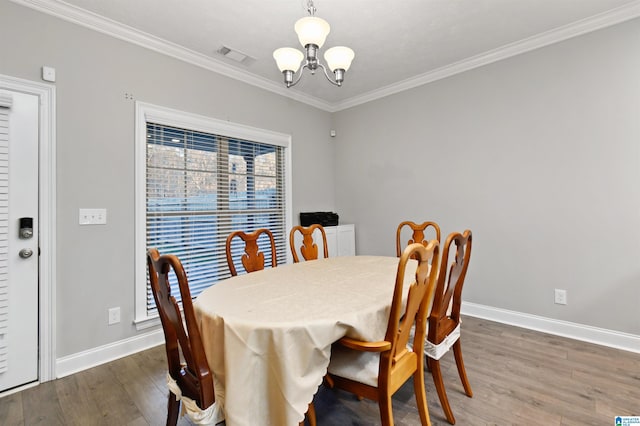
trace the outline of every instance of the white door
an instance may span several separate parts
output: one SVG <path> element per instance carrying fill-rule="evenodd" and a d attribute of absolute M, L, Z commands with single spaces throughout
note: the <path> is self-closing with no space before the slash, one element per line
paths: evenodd
<path fill-rule="evenodd" d="M 38 271 L 39 259 L 38 236 L 38 155 L 39 97 L 34 95 L 0 89 L 0 392 L 38 380 Z M 32 236 L 28 231 L 30 221 Z"/>

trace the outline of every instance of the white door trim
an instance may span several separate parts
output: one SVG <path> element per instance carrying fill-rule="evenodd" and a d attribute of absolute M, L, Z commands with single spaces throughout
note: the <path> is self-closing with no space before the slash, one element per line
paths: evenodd
<path fill-rule="evenodd" d="M 0 88 L 35 95 L 40 98 L 39 119 L 39 220 L 40 226 L 39 289 L 39 382 L 51 381 L 56 378 L 56 338 L 55 331 L 56 317 L 55 313 L 56 301 L 56 258 L 55 254 L 56 240 L 56 168 L 55 155 L 56 151 L 55 86 L 47 84 L 12 77 L 0 74 Z"/>

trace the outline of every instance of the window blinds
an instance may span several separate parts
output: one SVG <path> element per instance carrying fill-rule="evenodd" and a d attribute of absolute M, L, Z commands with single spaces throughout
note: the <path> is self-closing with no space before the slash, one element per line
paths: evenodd
<path fill-rule="evenodd" d="M 147 247 L 156 247 L 161 254 L 170 253 L 178 256 L 184 265 L 189 281 L 192 297 L 196 297 L 202 290 L 230 276 L 226 260 L 225 243 L 228 234 L 235 230 L 250 232 L 260 228 L 268 228 L 273 234 L 276 242 L 278 263 L 286 262 L 285 195 L 284 184 L 285 180 L 284 147 L 152 123 L 147 123 L 146 194 L 146 233 Z M 260 237 L 259 244 L 269 265 L 271 258 L 268 239 Z M 155 312 L 155 302 L 147 282 L 147 312 Z M 234 254 L 241 254 L 245 248 L 239 244 L 232 247 Z M 179 301 L 179 290 L 174 279 L 172 293 Z M 239 273 L 244 273 L 240 264 Z"/>

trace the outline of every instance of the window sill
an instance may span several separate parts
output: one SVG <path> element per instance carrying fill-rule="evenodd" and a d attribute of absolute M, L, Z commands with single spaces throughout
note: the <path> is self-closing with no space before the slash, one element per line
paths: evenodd
<path fill-rule="evenodd" d="M 162 325 L 159 316 L 154 316 L 152 317 L 148 317 L 139 319 L 134 321 L 134 325 L 135 325 L 137 331 L 139 331 Z"/>

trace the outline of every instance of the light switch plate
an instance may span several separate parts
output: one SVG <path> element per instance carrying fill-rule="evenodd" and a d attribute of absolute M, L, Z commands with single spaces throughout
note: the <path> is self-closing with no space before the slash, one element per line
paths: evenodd
<path fill-rule="evenodd" d="M 85 209 L 81 208 L 79 211 L 79 225 L 101 225 L 107 223 L 107 209 Z"/>

